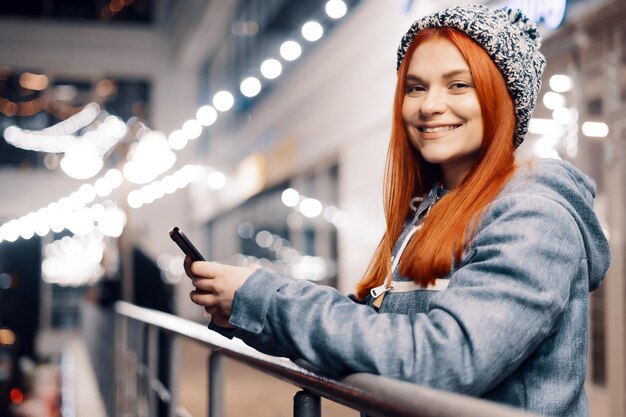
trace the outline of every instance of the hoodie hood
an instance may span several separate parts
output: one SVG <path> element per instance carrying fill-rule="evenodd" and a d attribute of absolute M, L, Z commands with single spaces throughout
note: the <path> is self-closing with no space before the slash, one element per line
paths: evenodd
<path fill-rule="evenodd" d="M 589 283 L 589 292 L 597 289 L 605 276 L 610 264 L 611 255 L 607 239 L 593 208 L 593 203 L 596 191 L 595 181 L 569 163 L 564 161 L 553 159 L 543 159 L 531 162 L 529 166 L 529 175 L 533 177 L 537 184 L 543 188 L 542 193 L 566 208 L 575 220 L 582 236 L 587 256 Z"/>

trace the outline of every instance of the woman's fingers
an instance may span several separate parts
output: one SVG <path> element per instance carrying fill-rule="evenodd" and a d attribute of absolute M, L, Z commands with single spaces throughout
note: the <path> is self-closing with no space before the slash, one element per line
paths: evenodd
<path fill-rule="evenodd" d="M 210 307 L 205 307 L 205 312 L 212 316 L 218 314 L 219 314 L 219 310 L 220 310 L 218 306 L 208 306 Z"/>
<path fill-rule="evenodd" d="M 199 290 L 195 290 L 190 292 L 190 300 L 196 304 L 207 307 L 217 306 L 219 301 L 217 296 L 211 293 L 204 291 Z"/>
<path fill-rule="evenodd" d="M 220 327 L 225 328 L 235 328 L 235 326 L 231 325 L 229 322 L 229 317 L 222 315 L 218 313 L 219 314 L 212 315 L 211 318 L 211 322 Z"/>
<path fill-rule="evenodd" d="M 211 278 L 215 278 L 222 275 L 228 275 L 228 272 L 231 266 L 218 263 L 216 262 L 201 261 L 197 262 L 192 262 L 190 265 L 190 269 L 193 275 L 200 277 Z"/>
<path fill-rule="evenodd" d="M 185 256 L 184 261 L 183 263 L 185 272 L 188 277 L 192 278 L 194 277 L 192 272 L 191 271 L 191 266 L 193 262 L 192 258 L 189 256 Z"/>
<path fill-rule="evenodd" d="M 212 314 L 208 309 L 206 311 L 213 316 L 212 322 L 221 327 L 233 327 L 227 323 L 232 310 L 232 303 L 236 292 L 245 282 L 252 273 L 261 266 L 256 265 L 249 267 L 241 267 L 226 265 L 214 262 L 198 261 L 192 261 L 190 257 L 186 257 L 184 263 L 186 273 L 192 279 L 192 283 L 196 290 L 190 293 L 190 298 L 192 302 L 206 308 L 218 307 Z"/>
<path fill-rule="evenodd" d="M 208 317 L 206 318 L 216 325 L 220 327 L 227 328 L 233 328 L 236 326 L 231 325 L 229 322 L 230 317 L 222 313 L 218 307 L 204 307 Z"/>
<path fill-rule="evenodd" d="M 216 291 L 214 284 L 214 280 L 213 279 L 205 278 L 201 278 L 196 277 L 192 278 L 192 285 L 198 289 L 199 290 L 201 290 L 205 292 L 215 293 Z"/>
<path fill-rule="evenodd" d="M 198 277 L 199 278 L 209 278 L 213 279 L 221 277 L 229 278 L 233 276 L 242 277 L 246 278 L 257 269 L 261 268 L 261 266 L 257 264 L 251 265 L 247 267 L 240 267 L 222 264 L 221 263 L 204 261 L 194 261 L 188 256 L 186 256 L 184 262 L 185 271 L 190 278 Z"/>

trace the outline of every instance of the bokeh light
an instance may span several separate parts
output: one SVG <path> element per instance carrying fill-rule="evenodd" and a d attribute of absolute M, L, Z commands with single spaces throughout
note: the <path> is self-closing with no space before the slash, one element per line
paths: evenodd
<path fill-rule="evenodd" d="M 319 40 L 323 36 L 324 30 L 321 24 L 317 22 L 312 20 L 305 23 L 302 27 L 302 34 L 305 39 L 312 42 Z"/>

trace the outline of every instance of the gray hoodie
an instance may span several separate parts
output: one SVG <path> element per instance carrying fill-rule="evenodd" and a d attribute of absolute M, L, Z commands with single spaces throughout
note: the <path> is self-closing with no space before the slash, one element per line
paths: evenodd
<path fill-rule="evenodd" d="M 386 294 L 379 311 L 371 306 L 371 298 L 364 305 L 355 303 L 334 289 L 277 275 L 265 269 L 257 270 L 235 294 L 230 322 L 238 329 L 230 332 L 210 324 L 211 328 L 231 337 L 236 336 L 260 351 L 275 355 L 304 359 L 320 369 L 340 375 L 357 372 L 368 372 L 440 389 L 485 398 L 545 415 L 562 416 L 588 416 L 584 385 L 588 338 L 588 293 L 598 287 L 609 266 L 610 256 L 608 244 L 593 209 L 595 186 L 592 180 L 568 163 L 555 160 L 541 160 L 520 168 L 485 213 L 476 237 L 449 275 L 438 280 L 436 287 L 420 288 L 394 271 L 394 288 Z M 405 237 L 444 191 L 436 186 L 423 200 L 396 245 L 396 256 Z"/>

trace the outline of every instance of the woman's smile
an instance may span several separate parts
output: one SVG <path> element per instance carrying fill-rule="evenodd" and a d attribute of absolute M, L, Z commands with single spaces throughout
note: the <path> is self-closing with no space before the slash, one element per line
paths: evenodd
<path fill-rule="evenodd" d="M 442 138 L 447 136 L 452 133 L 456 132 L 456 129 L 462 126 L 461 124 L 448 124 L 450 125 L 427 126 L 423 126 L 417 128 L 420 133 L 420 136 L 425 140 L 432 140 Z"/>

